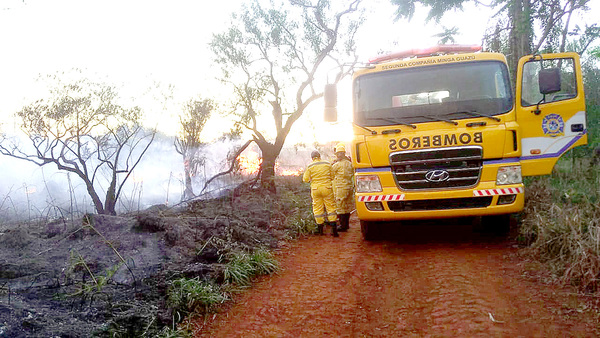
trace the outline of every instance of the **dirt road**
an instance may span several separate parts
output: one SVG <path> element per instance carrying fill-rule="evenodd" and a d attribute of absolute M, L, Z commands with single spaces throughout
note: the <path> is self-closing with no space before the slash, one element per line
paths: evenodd
<path fill-rule="evenodd" d="M 235 304 L 205 324 L 196 323 L 198 337 L 393 337 L 416 336 L 514 336 L 537 337 L 574 336 L 598 336 L 600 332 L 599 315 L 569 289 L 543 283 L 534 268 L 519 257 L 513 242 L 497 236 L 474 234 L 468 225 L 455 226 L 423 224 L 410 226 L 401 232 L 390 230 L 382 241 L 363 242 L 357 220 L 353 218 L 350 231 L 337 238 L 329 236 L 313 236 L 283 248 L 278 255 L 282 270 L 277 275 L 262 278 L 248 291 L 236 297 Z"/>

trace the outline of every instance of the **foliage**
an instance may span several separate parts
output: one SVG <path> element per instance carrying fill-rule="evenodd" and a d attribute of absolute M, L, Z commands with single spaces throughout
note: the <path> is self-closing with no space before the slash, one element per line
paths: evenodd
<path fill-rule="evenodd" d="M 396 20 L 403 18 L 412 19 L 415 13 L 417 3 L 430 9 L 426 20 L 428 21 L 433 20 L 438 23 L 446 12 L 451 11 L 462 10 L 464 3 L 466 3 L 470 0 L 396 0 L 391 0 L 391 3 L 397 6 L 396 15 Z"/>
<path fill-rule="evenodd" d="M 158 335 L 157 337 L 160 338 L 184 338 L 191 337 L 191 334 L 182 330 L 167 328 L 169 327 L 165 327 Z"/>
<path fill-rule="evenodd" d="M 70 256 L 70 262 L 67 275 L 71 274 L 79 268 L 83 268 L 91 278 L 92 282 L 83 282 L 79 285 L 80 289 L 69 296 L 80 297 L 83 299 L 93 299 L 93 296 L 99 293 L 102 293 L 103 288 L 106 286 L 120 267 L 120 263 L 108 269 L 107 268 L 104 275 L 97 275 L 93 273 L 82 255 L 75 250 L 72 250 Z"/>
<path fill-rule="evenodd" d="M 228 295 L 221 291 L 221 287 L 210 281 L 201 280 L 200 278 L 181 278 L 171 281 L 167 293 L 168 303 L 175 313 L 182 315 L 188 314 L 192 312 L 199 311 L 205 313 L 209 311 L 216 305 L 224 302 L 229 299 Z"/>
<path fill-rule="evenodd" d="M 508 56 L 509 67 L 515 72 L 518 59 L 522 56 L 535 53 L 546 52 L 566 51 L 570 41 L 570 49 L 582 53 L 600 36 L 600 27 L 595 23 L 582 26 L 573 20 L 577 14 L 588 10 L 591 0 L 509 0 L 493 1 L 489 5 L 485 5 L 477 0 L 391 0 L 392 4 L 397 5 L 396 19 L 406 18 L 410 20 L 414 15 L 417 3 L 429 8 L 427 20 L 433 20 L 437 22 L 449 11 L 462 11 L 464 5 L 468 3 L 474 3 L 479 6 L 487 6 L 493 8 L 495 13 L 491 20 L 490 29 L 484 39 L 491 51 L 501 52 Z"/>
<path fill-rule="evenodd" d="M 316 79 L 326 77 L 332 67 L 340 70 L 334 81 L 336 83 L 350 71 L 351 67 L 344 69 L 344 62 L 356 63 L 354 36 L 362 21 L 358 7 L 362 0 L 352 0 L 334 4 L 327 0 L 312 1 L 304 0 L 293 0 L 287 5 L 271 3 L 267 8 L 262 1 L 254 0 L 233 16 L 231 24 L 227 30 L 214 36 L 210 46 L 215 56 L 215 62 L 221 66 L 224 82 L 231 87 L 234 94 L 231 104 L 231 112 L 236 118 L 236 123 L 251 132 L 253 141 L 257 143 L 262 153 L 261 173 L 261 185 L 271 191 L 276 191 L 273 179 L 275 162 L 294 123 L 299 119 L 310 104 L 324 95 Z M 263 127 L 259 118 L 263 112 L 271 110 L 275 131 Z"/>
<path fill-rule="evenodd" d="M 600 105 L 588 105 L 587 112 L 586 110 L 587 116 L 588 140 L 588 144 L 586 148 L 589 151 L 588 154 L 591 155 L 589 152 L 600 147 Z M 600 88 L 596 89 L 599 90 Z"/>
<path fill-rule="evenodd" d="M 441 33 L 438 33 L 432 36 L 437 37 L 439 38 L 438 44 L 446 44 L 450 43 L 452 44 L 456 42 L 455 37 L 459 32 L 457 27 L 453 27 L 449 28 L 444 26 L 442 26 L 443 30 Z"/>
<path fill-rule="evenodd" d="M 278 266 L 277 262 L 273 257 L 269 251 L 263 249 L 259 249 L 249 254 L 245 252 L 236 252 L 229 255 L 224 271 L 224 278 L 225 282 L 235 284 L 239 286 L 248 286 L 251 280 L 254 276 L 270 274 L 278 270 Z"/>
<path fill-rule="evenodd" d="M 301 191 L 300 193 L 293 191 L 286 191 L 280 198 L 291 202 L 290 208 L 294 211 L 286 221 L 286 226 L 288 230 L 288 235 L 290 238 L 294 238 L 316 233 L 317 229 L 312 212 L 310 193 L 309 191 Z"/>
<path fill-rule="evenodd" d="M 598 111 L 600 110 L 600 71 L 599 67 L 600 63 L 600 46 L 595 49 L 588 52 L 587 57 L 583 58 L 582 67 L 587 105 L 588 109 L 588 123 L 599 123 L 597 117 L 599 117 Z M 600 128 L 596 128 L 596 130 L 600 130 Z"/>
<path fill-rule="evenodd" d="M 167 293 L 167 301 L 173 312 L 178 318 L 178 322 L 182 320 L 184 316 L 193 313 L 202 313 L 206 314 L 215 309 L 216 305 L 229 300 L 228 290 L 233 290 L 232 285 L 243 286 L 247 286 L 250 282 L 251 278 L 255 276 L 269 274 L 275 272 L 278 268 L 277 262 L 269 251 L 262 249 L 258 249 L 251 253 L 240 251 L 234 253 L 230 253 L 221 259 L 227 260 L 224 269 L 223 285 L 216 284 L 213 280 L 202 280 L 198 277 L 194 278 L 181 278 L 171 281 Z M 163 333 L 169 336 L 173 335 L 183 334 L 181 330 L 168 330 Z"/>
<path fill-rule="evenodd" d="M 50 98 L 37 100 L 16 113 L 21 122 L 21 128 L 31 142 L 29 147 L 7 138 L 3 135 L 0 139 L 0 153 L 41 166 L 53 164 L 60 170 L 75 174 L 85 185 L 97 212 L 101 214 L 116 214 L 116 204 L 125 183 L 144 155 L 154 139 L 155 131 L 145 130 L 140 123 L 142 112 L 139 107 L 127 108 L 121 105 L 119 95 L 115 87 L 102 83 L 97 83 L 84 78 L 65 83 L 56 78 L 58 84 L 50 90 Z M 104 202 L 102 202 L 100 189 L 104 189 Z"/>
<path fill-rule="evenodd" d="M 527 182 L 527 190 L 525 215 L 521 229 L 521 235 L 530 245 L 530 249 L 534 255 L 544 262 L 560 281 L 575 284 L 588 291 L 600 291 L 600 171 L 595 164 L 591 163 L 589 158 L 576 160 L 577 166 L 573 166 L 571 159 L 562 159 L 551 176 L 531 179 Z"/>

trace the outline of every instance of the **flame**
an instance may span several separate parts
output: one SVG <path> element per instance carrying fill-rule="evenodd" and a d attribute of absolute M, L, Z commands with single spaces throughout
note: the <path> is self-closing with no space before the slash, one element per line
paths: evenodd
<path fill-rule="evenodd" d="M 249 175 L 257 173 L 259 171 L 262 160 L 257 152 L 252 151 L 248 151 L 238 157 L 240 168 L 243 174 Z"/>
<path fill-rule="evenodd" d="M 281 176 L 300 176 L 301 173 L 303 169 L 301 168 L 295 168 L 297 169 L 291 168 L 281 168 L 280 164 L 278 163 L 276 163 L 275 169 L 277 174 Z"/>
<path fill-rule="evenodd" d="M 243 152 L 238 159 L 241 170 L 243 174 L 248 175 L 256 174 L 259 170 L 262 162 L 262 160 L 258 152 L 250 150 Z M 283 168 L 279 162 L 276 162 L 275 167 L 275 171 L 277 175 L 286 176 L 299 176 L 303 169 L 304 168 L 292 167 L 287 167 Z"/>

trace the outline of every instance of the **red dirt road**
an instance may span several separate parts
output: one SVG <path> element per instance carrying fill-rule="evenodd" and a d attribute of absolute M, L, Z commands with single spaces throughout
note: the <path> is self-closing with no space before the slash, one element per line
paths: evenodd
<path fill-rule="evenodd" d="M 510 241 L 499 237 L 474 235 L 470 226 L 428 225 L 414 226 L 400 233 L 391 231 L 382 241 L 363 242 L 357 220 L 353 218 L 350 231 L 337 238 L 329 236 L 312 236 L 289 245 L 277 254 L 282 270 L 276 275 L 261 278 L 246 292 L 236 297 L 234 304 L 205 325 L 198 323 L 197 337 L 392 337 L 415 336 L 503 336 L 545 337 L 568 336 L 600 336 L 599 312 L 589 307 L 567 288 L 541 283 L 535 272 L 517 256 L 517 250 Z"/>

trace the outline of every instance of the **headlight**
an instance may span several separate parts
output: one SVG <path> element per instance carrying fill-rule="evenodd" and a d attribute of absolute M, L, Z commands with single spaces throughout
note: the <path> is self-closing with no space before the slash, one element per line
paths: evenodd
<path fill-rule="evenodd" d="M 522 183 L 521 166 L 513 166 L 501 167 L 498 169 L 496 183 L 498 185 L 517 184 Z"/>
<path fill-rule="evenodd" d="M 360 193 L 381 192 L 382 190 L 381 184 L 378 176 L 374 175 L 362 175 L 360 176 L 356 176 L 356 192 Z"/>

